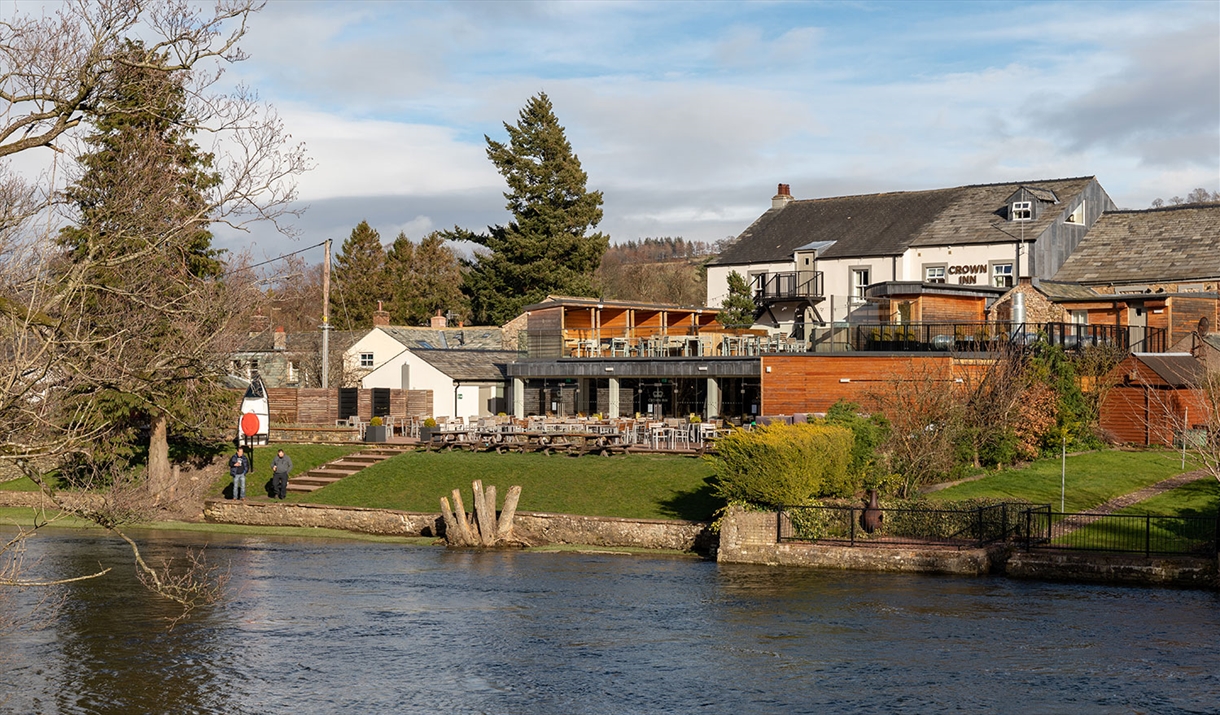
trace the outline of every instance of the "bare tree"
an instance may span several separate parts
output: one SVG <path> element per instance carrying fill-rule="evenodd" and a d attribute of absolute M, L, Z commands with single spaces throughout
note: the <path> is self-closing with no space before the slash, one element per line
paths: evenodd
<path fill-rule="evenodd" d="M 891 433 L 881 449 L 887 454 L 891 467 L 901 478 L 901 497 L 906 498 L 921 485 L 947 475 L 954 467 L 954 447 L 961 435 L 964 421 L 964 406 L 963 391 L 948 369 L 922 362 L 911 361 L 904 369 L 896 371 L 892 378 L 878 384 L 867 396 L 872 409 L 883 414 L 890 421 Z"/>
<path fill-rule="evenodd" d="M 35 481 L 55 506 L 109 529 L 131 545 L 138 569 L 151 588 L 186 607 L 216 597 L 218 574 L 207 568 L 168 569 L 146 563 L 122 527 L 146 516 L 155 497 L 125 469 L 101 467 L 85 478 L 85 487 L 107 486 L 83 499 L 58 491 L 47 473 L 66 455 L 88 453 L 113 434 L 111 425 L 98 418 L 100 403 L 115 396 L 147 396 L 187 380 L 202 396 L 224 372 L 218 348 L 234 330 L 234 308 L 245 306 L 250 279 L 237 271 L 209 281 L 185 281 L 175 249 L 177 238 L 217 222 L 240 228 L 251 220 L 271 220 L 283 229 L 295 197 L 294 177 L 310 165 L 302 146 L 294 145 L 275 113 L 244 89 L 225 94 L 214 89 L 225 64 L 245 57 L 237 45 L 259 4 L 250 0 L 221 0 L 211 13 L 181 0 L 72 0 L 50 15 L 17 17 L 0 22 L 0 157 L 47 148 L 53 150 L 50 171 L 31 180 L 0 167 L 0 464 L 14 467 Z M 161 211 L 175 201 L 173 186 L 155 172 L 156 155 L 142 163 L 137 146 L 128 167 L 130 177 L 109 200 L 146 217 L 169 214 L 171 221 L 133 221 L 123 226 L 123 251 L 107 250 L 103 243 L 69 259 L 55 244 L 57 221 L 74 221 L 76 207 L 64 201 L 59 186 L 75 172 L 71 159 L 81 151 L 76 131 L 81 124 L 98 122 L 113 107 L 103 101 L 105 92 L 135 67 L 167 73 L 186 95 L 180 130 L 210 137 L 215 181 L 189 210 Z M 168 325 L 171 333 L 151 342 L 147 332 Z M 121 112 L 155 112 L 157 107 L 124 107 Z M 191 419 L 185 410 L 173 419 Z"/>

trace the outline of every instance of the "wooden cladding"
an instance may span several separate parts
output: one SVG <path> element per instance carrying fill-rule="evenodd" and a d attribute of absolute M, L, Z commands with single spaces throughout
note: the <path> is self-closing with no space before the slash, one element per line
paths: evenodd
<path fill-rule="evenodd" d="M 864 404 L 880 384 L 891 379 L 903 379 L 904 375 L 930 376 L 950 385 L 961 370 L 978 368 L 960 364 L 951 356 L 908 356 L 768 355 L 762 357 L 761 386 L 762 397 L 761 414 L 770 416 L 803 413 L 824 413 L 840 399 Z"/>
<path fill-rule="evenodd" d="M 322 389 L 318 388 L 270 388 L 268 394 L 270 419 L 273 424 L 288 424 L 333 425 L 339 418 L 339 388 Z M 433 398 L 431 390 L 412 390 L 390 389 L 389 394 L 389 415 L 394 417 L 431 416 L 433 411 Z M 357 394 L 358 416 L 363 421 L 370 420 L 373 412 L 373 389 L 358 389 Z"/>

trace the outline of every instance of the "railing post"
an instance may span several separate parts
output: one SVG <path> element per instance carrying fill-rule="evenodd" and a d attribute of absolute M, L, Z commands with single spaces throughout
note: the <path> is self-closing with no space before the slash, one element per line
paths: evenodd
<path fill-rule="evenodd" d="M 849 514 L 850 526 L 850 542 L 853 547 L 855 544 L 856 523 L 855 512 L 855 507 L 851 505 Z"/>
<path fill-rule="evenodd" d="M 1146 513 L 1145 520 L 1146 524 L 1145 535 L 1145 553 L 1146 557 L 1150 556 L 1150 525 L 1151 515 Z"/>
<path fill-rule="evenodd" d="M 983 522 L 982 513 L 983 507 L 981 506 L 976 509 L 976 525 L 977 543 L 978 547 L 982 547 L 983 537 Z"/>
<path fill-rule="evenodd" d="M 1001 541 L 1007 541 L 1007 533 L 1008 529 L 1007 522 L 1007 509 L 1008 503 L 1001 504 L 1002 514 L 1002 526 L 1000 538 Z"/>
<path fill-rule="evenodd" d="M 782 512 L 783 514 L 782 506 L 777 506 L 776 509 L 777 518 L 776 525 L 776 543 L 782 543 Z"/>

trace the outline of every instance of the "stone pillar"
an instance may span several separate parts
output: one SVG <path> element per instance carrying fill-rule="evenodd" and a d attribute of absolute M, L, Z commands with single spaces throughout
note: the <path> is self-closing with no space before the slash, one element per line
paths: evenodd
<path fill-rule="evenodd" d="M 512 381 L 511 393 L 512 405 L 512 413 L 515 418 L 521 419 L 525 418 L 524 401 L 525 391 L 524 387 L 525 383 L 523 379 L 519 377 L 514 377 Z"/>
<path fill-rule="evenodd" d="M 704 413 L 704 418 L 708 420 L 719 417 L 721 406 L 721 394 L 718 379 L 710 376 L 707 380 L 706 399 Z"/>
<path fill-rule="evenodd" d="M 608 416 L 617 419 L 620 415 L 619 379 L 611 376 L 608 380 L 608 390 L 609 394 L 608 403 Z"/>

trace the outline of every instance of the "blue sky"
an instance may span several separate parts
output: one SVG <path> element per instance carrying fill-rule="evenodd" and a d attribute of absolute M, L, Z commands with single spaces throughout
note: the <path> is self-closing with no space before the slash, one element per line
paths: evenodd
<path fill-rule="evenodd" d="M 882 3 L 878 2 L 752 3 L 392 3 L 273 2 L 252 20 L 245 48 L 251 58 L 228 71 L 277 106 L 294 136 L 306 142 L 318 165 L 299 185 L 307 205 L 296 243 L 259 228 L 248 236 L 219 234 L 226 248 L 252 247 L 257 258 L 330 238 L 341 240 L 364 218 L 380 230 L 387 244 L 401 229 L 413 238 L 456 224 L 473 229 L 506 221 L 502 182 L 485 156 L 483 134 L 503 140 L 503 128 L 533 93 L 547 91 L 589 176 L 589 187 L 605 192 L 603 229 L 615 240 L 669 235 L 710 241 L 737 234 L 767 207 L 779 181 L 800 198 L 1095 174 L 1120 206 L 1138 208 L 1199 186 L 1220 189 L 1220 2 L 1170 3 Z"/>

